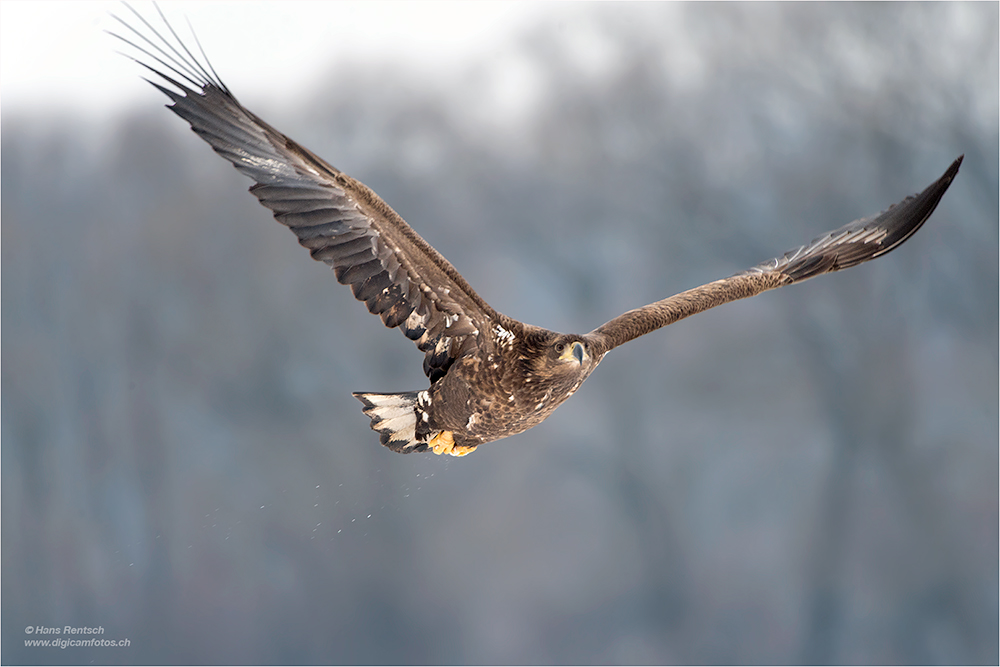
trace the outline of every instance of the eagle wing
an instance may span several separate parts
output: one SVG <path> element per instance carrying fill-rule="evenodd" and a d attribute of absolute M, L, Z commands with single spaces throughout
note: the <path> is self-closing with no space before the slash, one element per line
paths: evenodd
<path fill-rule="evenodd" d="M 160 12 L 160 16 L 173 41 L 166 38 L 132 8 L 126 5 L 152 34 L 148 35 L 115 16 L 130 33 L 130 39 L 111 33 L 140 53 L 130 57 L 177 90 L 149 81 L 174 102 L 168 107 L 191 125 L 192 130 L 237 169 L 255 181 L 250 190 L 279 222 L 290 228 L 314 258 L 331 266 L 339 283 L 351 286 L 354 296 L 365 303 L 371 313 L 379 315 L 387 327 L 397 327 L 425 353 L 424 371 L 432 382 L 443 376 L 454 360 L 476 347 L 480 330 L 489 331 L 489 323 L 499 316 L 471 287 L 454 267 L 369 188 L 341 172 L 250 112 L 229 91 L 201 51 L 204 64 L 192 54 Z"/>
<path fill-rule="evenodd" d="M 890 252 L 911 237 L 930 216 L 958 172 L 964 155 L 957 159 L 939 179 L 920 193 L 906 198 L 876 216 L 860 219 L 821 236 L 809 243 L 730 277 L 707 284 L 628 312 L 606 323 L 589 334 L 588 338 L 599 352 L 603 353 L 647 333 L 699 312 L 739 299 L 750 297 L 768 290 L 800 282 L 819 275 L 851 267 Z"/>

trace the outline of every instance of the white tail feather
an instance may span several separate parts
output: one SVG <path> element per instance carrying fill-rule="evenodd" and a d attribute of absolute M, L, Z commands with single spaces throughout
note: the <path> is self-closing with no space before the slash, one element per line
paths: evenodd
<path fill-rule="evenodd" d="M 380 434 L 380 443 L 394 451 L 404 453 L 427 450 L 428 432 L 418 435 L 418 421 L 427 422 L 425 409 L 429 404 L 428 391 L 391 394 L 373 393 L 353 393 L 362 403 L 364 413 L 371 418 L 371 428 Z"/>

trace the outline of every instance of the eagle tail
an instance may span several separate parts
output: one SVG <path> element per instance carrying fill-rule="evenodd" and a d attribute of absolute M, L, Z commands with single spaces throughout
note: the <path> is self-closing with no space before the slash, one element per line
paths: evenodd
<path fill-rule="evenodd" d="M 426 410 L 430 402 L 429 393 L 425 391 L 389 394 L 379 393 L 364 393 L 356 392 L 352 394 L 363 404 L 363 411 L 371 420 L 371 428 L 380 434 L 381 444 L 396 452 L 407 453 L 424 451 L 428 449 L 427 438 L 430 433 L 428 422 L 429 416 Z"/>

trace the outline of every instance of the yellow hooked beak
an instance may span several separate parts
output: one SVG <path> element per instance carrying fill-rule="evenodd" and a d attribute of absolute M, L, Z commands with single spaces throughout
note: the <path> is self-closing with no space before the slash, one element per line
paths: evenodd
<path fill-rule="evenodd" d="M 581 342 L 577 341 L 566 347 L 558 358 L 563 361 L 574 362 L 581 364 L 586 360 L 589 359 L 589 355 Z"/>

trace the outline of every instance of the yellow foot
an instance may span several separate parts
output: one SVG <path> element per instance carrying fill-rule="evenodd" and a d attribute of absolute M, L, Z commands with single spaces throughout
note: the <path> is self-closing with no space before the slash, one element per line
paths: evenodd
<path fill-rule="evenodd" d="M 453 432 L 449 431 L 441 431 L 428 442 L 428 445 L 436 455 L 447 454 L 454 456 L 463 456 L 467 455 L 475 450 L 477 446 L 456 446 L 454 442 Z"/>

